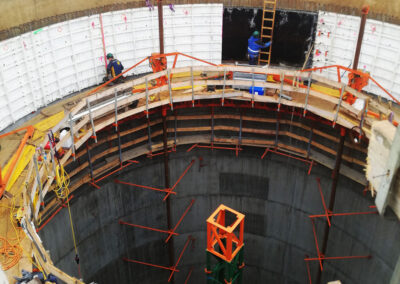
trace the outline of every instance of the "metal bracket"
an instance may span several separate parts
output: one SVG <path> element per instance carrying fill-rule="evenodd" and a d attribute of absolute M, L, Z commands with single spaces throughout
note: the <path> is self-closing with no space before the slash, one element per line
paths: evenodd
<path fill-rule="evenodd" d="M 172 111 L 173 109 L 173 104 L 172 91 L 170 77 L 170 73 L 171 73 L 170 69 L 167 70 L 168 84 L 169 91 L 170 101 L 170 105 Z"/>
<path fill-rule="evenodd" d="M 55 158 L 54 151 L 53 153 L 54 149 L 52 143 L 52 141 L 49 141 L 50 151 L 51 158 L 52 162 L 52 167 L 53 171 L 54 179 L 56 179 L 56 171 L 55 162 L 56 164 Z"/>
<path fill-rule="evenodd" d="M 194 83 L 193 72 L 193 68 L 192 66 L 190 67 L 191 81 L 192 97 L 192 107 L 194 107 Z"/>
<path fill-rule="evenodd" d="M 117 91 L 115 88 L 114 98 L 115 114 L 115 131 L 118 131 L 118 106 L 117 102 L 118 104 L 117 99 Z"/>
<path fill-rule="evenodd" d="M 73 123 L 72 119 L 72 115 L 73 114 L 69 113 L 69 119 L 70 133 L 70 137 L 72 145 L 71 144 L 71 149 L 73 160 L 74 162 L 75 160 L 75 151 L 74 138 Z"/>
<path fill-rule="evenodd" d="M 278 113 L 280 110 L 281 103 L 283 88 L 285 74 L 282 72 L 280 75 L 281 82 L 279 95 L 278 104 Z"/>
<path fill-rule="evenodd" d="M 306 115 L 308 103 L 308 100 L 310 91 L 312 76 L 312 72 L 310 72 L 308 78 L 308 83 L 306 96 L 304 108 L 303 115 L 304 118 Z"/>
<path fill-rule="evenodd" d="M 334 118 L 332 126 L 335 127 L 336 121 L 337 121 L 339 112 L 343 98 L 343 96 L 345 88 L 345 84 L 343 83 L 342 85 L 341 92 L 337 108 Z"/>
<path fill-rule="evenodd" d="M 174 143 L 176 147 L 177 144 L 177 115 L 175 110 L 174 128 Z"/>
<path fill-rule="evenodd" d="M 36 173 L 36 175 L 39 191 L 39 198 L 40 206 L 42 206 L 43 201 L 42 184 L 41 182 L 39 169 L 38 164 L 37 156 L 36 151 L 33 157 L 34 161 L 34 165 Z"/>
<path fill-rule="evenodd" d="M 276 123 L 276 127 L 275 142 L 275 147 L 278 147 L 279 129 L 279 115 L 278 115 Z"/>
<path fill-rule="evenodd" d="M 149 95 L 148 92 L 148 79 L 146 76 L 145 81 L 145 85 L 146 101 L 146 109 L 145 114 L 146 112 L 146 118 L 148 118 L 149 117 L 148 108 Z"/>
<path fill-rule="evenodd" d="M 91 155 L 90 151 L 89 147 L 90 148 L 88 144 L 87 146 L 87 150 L 88 160 L 90 172 L 91 179 L 92 181 L 94 180 L 93 169 L 92 163 L 91 160 Z"/>
<path fill-rule="evenodd" d="M 254 80 L 254 66 L 252 69 L 252 108 L 254 108 L 254 100 L 255 96 L 254 83 L 255 85 Z"/>
<path fill-rule="evenodd" d="M 226 81 L 226 68 L 224 68 L 224 79 L 223 86 L 222 97 L 222 101 L 221 102 L 223 107 L 224 105 L 224 97 L 225 93 Z"/>
<path fill-rule="evenodd" d="M 365 116 L 367 112 L 367 105 L 368 101 L 366 100 L 364 100 L 364 106 L 362 110 L 361 118 L 359 126 L 360 130 L 359 137 L 359 139 L 360 141 L 363 134 L 363 130 L 362 130 L 364 122 Z"/>
<path fill-rule="evenodd" d="M 150 121 L 148 118 L 148 138 L 149 150 L 152 151 L 152 147 L 151 132 Z"/>
<path fill-rule="evenodd" d="M 87 106 L 88 108 L 89 116 L 91 124 L 92 130 L 92 135 L 95 141 L 96 144 L 97 142 L 97 137 L 96 135 L 94 123 L 92 115 L 90 103 L 88 99 L 86 99 Z"/>
<path fill-rule="evenodd" d="M 313 136 L 313 129 L 310 130 L 308 145 L 307 146 L 307 158 L 309 157 L 311 149 L 311 145 Z"/>
<path fill-rule="evenodd" d="M 214 142 L 214 109 L 215 108 L 211 107 L 211 142 L 212 146 Z"/>
<path fill-rule="evenodd" d="M 241 110 L 240 115 L 239 130 L 238 144 L 240 147 L 242 140 L 242 130 L 243 118 L 242 120 L 243 114 Z"/>
<path fill-rule="evenodd" d="M 121 140 L 120 132 L 118 129 L 117 133 L 118 141 L 118 147 L 119 157 L 120 163 L 122 166 L 122 155 Z"/>

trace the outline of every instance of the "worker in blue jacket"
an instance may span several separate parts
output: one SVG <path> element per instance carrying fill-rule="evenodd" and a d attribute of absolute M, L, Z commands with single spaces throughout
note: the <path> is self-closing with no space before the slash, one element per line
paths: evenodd
<path fill-rule="evenodd" d="M 113 54 L 109 53 L 107 55 L 108 64 L 107 67 L 107 77 L 106 77 L 103 79 L 107 81 L 117 76 L 122 73 L 122 71 L 124 68 L 122 64 L 119 60 L 115 59 L 114 58 Z M 110 83 L 108 84 L 113 86 L 113 82 L 118 83 L 120 82 L 124 82 L 124 78 L 125 77 L 121 76 L 114 81 Z"/>
<path fill-rule="evenodd" d="M 270 41 L 263 45 L 259 38 L 259 33 L 258 31 L 254 31 L 252 35 L 248 40 L 248 53 L 247 53 L 249 61 L 249 65 L 256 65 L 257 63 L 258 58 L 260 50 L 260 49 L 269 47 L 271 44 L 271 42 Z"/>

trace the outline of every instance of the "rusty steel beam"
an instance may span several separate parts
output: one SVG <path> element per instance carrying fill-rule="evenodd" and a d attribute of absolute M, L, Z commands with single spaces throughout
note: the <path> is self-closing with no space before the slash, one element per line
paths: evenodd
<path fill-rule="evenodd" d="M 168 153 L 167 134 L 167 118 L 166 120 L 167 111 L 166 107 L 162 107 L 163 136 L 164 160 L 164 168 L 165 184 L 165 188 L 170 189 L 170 180 L 169 165 L 168 161 L 169 157 Z M 171 204 L 169 194 L 167 194 L 166 202 L 167 220 L 167 227 L 168 231 L 172 231 Z M 174 266 L 175 259 L 174 252 L 174 241 L 172 238 L 168 243 L 168 247 L 169 263 L 170 267 Z M 171 277 L 170 282 L 174 284 L 174 277 L 172 273 Z"/>
<path fill-rule="evenodd" d="M 158 0 L 158 13 L 159 31 L 159 40 L 160 50 L 160 54 L 164 54 L 164 35 L 163 18 L 163 13 L 162 0 Z"/>
<path fill-rule="evenodd" d="M 359 61 L 360 54 L 364 33 L 366 22 L 367 17 L 369 10 L 369 6 L 367 5 L 362 7 L 362 14 L 360 26 L 357 43 L 356 48 L 355 56 L 353 62 L 353 70 L 357 70 Z"/>
<path fill-rule="evenodd" d="M 331 191 L 328 208 L 329 212 L 333 212 L 335 202 L 336 192 L 339 177 L 340 173 L 340 168 L 342 160 L 345 139 L 346 133 L 346 129 L 342 127 L 340 133 L 340 137 L 335 164 L 332 174 L 332 180 Z M 330 231 L 330 227 L 328 223 L 324 223 L 324 229 L 323 242 L 320 251 L 321 255 L 325 255 L 327 248 L 329 235 Z M 317 273 L 316 282 L 314 283 L 320 284 L 321 282 L 322 271 L 318 268 Z M 323 259 L 320 259 L 320 264 L 322 268 L 323 263 Z M 330 223 L 333 217 L 332 215 Z"/>

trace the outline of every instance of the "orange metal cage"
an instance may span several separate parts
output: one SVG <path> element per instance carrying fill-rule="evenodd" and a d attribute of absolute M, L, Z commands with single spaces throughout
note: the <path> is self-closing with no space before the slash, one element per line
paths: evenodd
<path fill-rule="evenodd" d="M 238 212 L 222 204 L 221 204 L 207 220 L 207 251 L 230 263 L 243 246 L 244 221 L 245 215 Z M 232 214 L 236 217 L 235 221 L 231 224 L 226 225 L 226 211 Z"/>

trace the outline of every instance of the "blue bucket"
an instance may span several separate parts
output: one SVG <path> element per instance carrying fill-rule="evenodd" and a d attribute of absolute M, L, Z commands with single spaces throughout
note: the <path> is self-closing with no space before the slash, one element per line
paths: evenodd
<path fill-rule="evenodd" d="M 264 88 L 260 87 L 250 87 L 249 89 L 249 93 L 251 94 L 264 95 Z"/>

